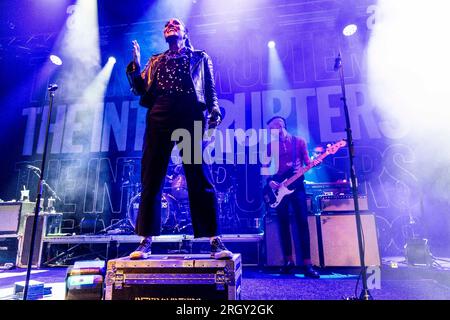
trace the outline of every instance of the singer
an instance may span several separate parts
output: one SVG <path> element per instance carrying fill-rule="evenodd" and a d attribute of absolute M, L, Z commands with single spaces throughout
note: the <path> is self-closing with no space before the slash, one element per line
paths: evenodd
<path fill-rule="evenodd" d="M 191 151 L 196 146 L 201 148 L 202 141 L 194 135 L 194 121 L 201 121 L 205 129 L 204 111 L 208 110 L 208 124 L 211 129 L 220 123 L 222 117 L 218 104 L 213 73 L 213 65 L 210 57 L 202 50 L 194 50 L 190 42 L 188 31 L 180 19 L 172 18 L 165 25 L 163 33 L 169 49 L 163 53 L 152 55 L 141 72 L 140 46 L 135 39 L 132 43 L 133 60 L 127 67 L 126 73 L 133 93 L 140 96 L 140 104 L 148 109 L 146 117 L 146 128 L 144 140 L 141 173 L 142 188 L 140 205 L 136 225 L 136 233 L 144 238 L 138 248 L 130 254 L 130 259 L 145 259 L 151 252 L 152 236 L 160 235 L 161 226 L 161 191 L 174 143 L 171 139 L 172 132 L 178 128 L 186 129 L 191 135 Z M 192 153 L 190 163 L 183 163 L 187 183 L 194 237 L 209 237 L 211 245 L 211 257 L 217 259 L 230 259 L 233 253 L 226 249 L 217 233 L 217 203 L 211 177 L 208 174 L 204 164 L 194 164 Z"/>

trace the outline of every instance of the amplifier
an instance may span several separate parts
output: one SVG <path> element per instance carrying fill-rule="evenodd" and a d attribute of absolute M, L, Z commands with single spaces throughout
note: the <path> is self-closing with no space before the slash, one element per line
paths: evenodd
<path fill-rule="evenodd" d="M 320 236 L 319 244 L 321 265 L 324 267 L 359 267 L 360 263 L 358 241 L 356 223 L 356 217 L 353 211 L 345 214 L 321 214 L 319 221 Z M 370 212 L 366 212 L 360 215 L 364 237 L 365 259 L 366 266 L 380 266 L 381 262 L 379 250 L 375 215 Z"/>
<path fill-rule="evenodd" d="M 17 265 L 20 267 L 27 267 L 29 259 L 29 253 L 31 242 L 32 230 L 34 219 L 34 215 L 30 214 L 24 216 L 24 228 L 23 235 L 19 235 L 19 247 L 17 261 Z M 41 255 L 42 251 L 43 237 L 46 232 L 46 227 L 47 215 L 39 215 L 38 220 L 32 262 L 32 267 L 39 267 L 41 263 Z"/>
<path fill-rule="evenodd" d="M 341 181 L 342 182 L 332 182 L 316 183 L 305 181 L 305 189 L 307 193 L 311 193 L 315 195 L 322 194 L 330 194 L 330 192 L 333 194 L 346 194 L 350 192 L 351 192 L 350 183 Z"/>
<path fill-rule="evenodd" d="M 17 236 L 0 236 L 0 265 L 2 266 L 6 264 L 11 264 L 16 265 L 17 254 L 18 248 L 18 240 Z"/>
<path fill-rule="evenodd" d="M 12 235 L 23 234 L 24 222 L 23 218 L 25 214 L 30 214 L 34 212 L 35 203 L 27 201 L 22 202 L 0 202 L 0 222 L 1 220 L 0 229 L 0 234 L 10 234 Z"/>
<path fill-rule="evenodd" d="M 11 263 L 20 267 L 28 267 L 28 258 L 31 242 L 32 229 L 34 220 L 34 203 L 30 202 L 13 202 L 11 203 L 0 203 L 0 264 Z M 49 231 L 53 233 L 59 233 L 62 217 L 62 213 L 40 213 L 38 218 L 36 238 L 32 262 L 33 267 L 39 267 L 41 263 L 42 248 L 43 242 L 43 238 Z"/>
<path fill-rule="evenodd" d="M 356 220 L 354 212 L 339 212 L 335 214 L 323 213 L 320 215 L 309 215 L 308 220 L 310 239 L 311 260 L 313 265 L 324 267 L 355 267 L 360 266 L 358 242 L 356 227 Z M 278 219 L 277 215 L 266 215 L 265 226 L 265 236 L 266 266 L 279 266 L 283 265 L 284 261 L 280 243 Z M 367 266 L 379 266 L 381 262 L 378 243 L 378 235 L 376 226 L 375 217 L 372 213 L 366 211 L 360 215 L 364 234 L 365 250 L 365 262 Z M 298 229 L 294 217 L 290 216 L 291 236 L 291 240 L 293 251 L 293 257 L 296 265 L 300 265 L 302 262 L 300 258 L 300 249 L 298 243 Z"/>
<path fill-rule="evenodd" d="M 354 204 L 353 195 L 349 195 L 320 196 L 318 197 L 319 205 L 320 210 L 327 212 L 334 211 L 332 212 L 339 211 L 354 211 L 355 209 Z M 359 210 L 364 211 L 368 211 L 368 202 L 366 196 L 358 196 Z"/>
<path fill-rule="evenodd" d="M 266 266 L 270 267 L 283 266 L 285 261 L 282 252 L 279 228 L 278 216 L 273 214 L 265 215 L 265 233 L 264 231 L 265 246 Z M 312 264 L 318 266 L 320 265 L 318 241 L 317 222 L 318 216 L 310 215 L 308 217 L 308 221 L 310 237 L 310 247 Z M 297 266 L 303 264 L 301 257 L 301 251 L 299 243 L 299 236 L 297 224 L 294 215 L 290 215 L 290 224 L 292 252 L 293 258 Z"/>
<path fill-rule="evenodd" d="M 34 250 L 33 254 L 32 265 L 34 267 L 39 267 L 41 264 L 43 248 L 43 240 L 44 236 L 52 234 L 59 234 L 61 229 L 62 213 L 53 213 L 41 212 L 38 217 Z M 30 213 L 22 216 L 21 229 L 19 232 L 19 246 L 17 264 L 20 267 L 26 267 L 28 264 L 28 257 L 31 243 L 32 229 L 34 221 L 34 213 Z"/>
<path fill-rule="evenodd" d="M 0 208 L 0 222 L 1 220 L 0 229 L 0 234 L 16 234 L 19 228 L 21 203 L 1 203 Z"/>

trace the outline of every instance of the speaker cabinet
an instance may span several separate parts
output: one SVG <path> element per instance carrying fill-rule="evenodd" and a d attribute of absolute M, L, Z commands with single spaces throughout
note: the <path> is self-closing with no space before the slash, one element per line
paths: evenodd
<path fill-rule="evenodd" d="M 24 234 L 19 236 L 19 247 L 17 259 L 17 265 L 20 267 L 27 267 L 28 263 L 29 253 L 31 242 L 32 231 L 34 220 L 34 215 L 29 214 L 24 217 Z M 32 262 L 32 267 L 39 267 L 41 263 L 42 248 L 43 242 L 43 238 L 46 233 L 46 227 L 47 215 L 39 215 L 37 225 Z"/>
<path fill-rule="evenodd" d="M 0 226 L 0 234 L 16 234 L 19 228 L 20 216 L 20 212 L 21 204 L 15 204 L 1 203 L 0 208 L 0 219 L 1 223 Z"/>
<path fill-rule="evenodd" d="M 323 267 L 356 267 L 360 266 L 358 239 L 356 229 L 356 218 L 354 212 L 327 212 L 316 216 L 312 215 L 308 216 L 310 240 L 311 261 L 313 265 Z M 279 232 L 278 219 L 277 214 L 271 214 L 265 216 L 265 242 L 266 266 L 282 266 L 284 263 Z M 366 266 L 380 266 L 381 262 L 379 250 L 375 217 L 372 213 L 368 212 L 361 212 L 361 220 L 363 229 L 365 248 L 365 262 Z M 290 216 L 291 236 L 291 242 L 293 250 L 293 258 L 297 265 L 302 265 L 298 229 L 293 215 Z"/>
<path fill-rule="evenodd" d="M 30 214 L 34 212 L 34 202 L 25 201 L 21 202 L 0 202 L 0 235 L 22 235 L 24 227 L 24 217 L 26 214 Z"/>
<path fill-rule="evenodd" d="M 11 264 L 15 265 L 16 263 L 18 248 L 18 240 L 17 236 L 14 236 L 0 235 L 0 266 L 2 266 L 6 264 Z"/>
<path fill-rule="evenodd" d="M 321 266 L 328 267 L 335 267 L 339 266 L 346 267 L 357 267 L 361 265 L 360 262 L 356 224 L 356 217 L 354 212 L 344 214 L 340 213 L 333 214 L 327 213 L 320 216 L 320 229 L 321 236 L 319 242 L 319 246 L 323 254 L 323 258 L 321 262 Z M 380 258 L 375 217 L 371 212 L 364 212 L 360 214 L 363 231 L 363 236 L 365 247 L 365 262 L 366 266 L 380 266 Z"/>
<path fill-rule="evenodd" d="M 265 242 L 266 262 L 266 266 L 284 266 L 284 259 L 282 251 L 279 231 L 278 218 L 277 214 L 268 214 L 265 218 L 265 230 L 264 234 Z M 319 265 L 319 257 L 318 238 L 316 216 L 310 215 L 308 217 L 308 221 L 310 237 L 310 242 L 311 258 L 313 265 Z M 300 240 L 297 226 L 294 215 L 290 215 L 291 238 L 291 242 L 293 250 L 293 258 L 297 265 L 303 265 L 303 262 L 301 258 Z"/>
<path fill-rule="evenodd" d="M 33 212 L 34 207 L 34 203 L 30 202 L 2 202 L 0 205 L 0 235 L 5 235 L 9 234 L 12 235 L 20 234 L 22 230 L 22 225 L 21 218 L 24 214 Z"/>

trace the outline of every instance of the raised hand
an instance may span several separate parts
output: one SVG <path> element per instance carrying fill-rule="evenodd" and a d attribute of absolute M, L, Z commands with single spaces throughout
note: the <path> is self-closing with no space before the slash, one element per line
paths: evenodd
<path fill-rule="evenodd" d="M 133 56 L 133 60 L 139 67 L 140 65 L 141 56 L 140 53 L 140 47 L 137 41 L 135 40 L 133 40 L 132 43 L 133 47 L 132 52 Z"/>

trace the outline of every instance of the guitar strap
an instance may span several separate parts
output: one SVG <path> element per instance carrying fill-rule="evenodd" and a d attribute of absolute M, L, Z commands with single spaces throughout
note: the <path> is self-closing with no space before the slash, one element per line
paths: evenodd
<path fill-rule="evenodd" d="M 297 154 L 298 146 L 297 147 L 298 141 L 298 140 L 293 134 L 291 137 L 291 146 L 292 144 L 291 156 L 292 162 L 294 167 L 296 163 L 299 158 Z M 280 175 L 279 174 L 275 174 L 272 178 L 271 180 L 275 180 L 279 182 L 293 175 L 294 174 L 294 170 L 292 167 L 292 169 Z M 301 178 L 299 178 L 300 181 L 304 180 Z"/>
<path fill-rule="evenodd" d="M 294 173 L 294 169 L 297 163 L 297 159 L 301 163 L 297 164 L 301 167 L 304 165 L 303 160 L 299 155 L 297 152 L 298 151 L 299 140 L 297 137 L 293 136 L 292 135 L 293 141 L 293 145 L 292 149 L 293 155 L 292 153 L 293 164 L 293 168 L 290 175 L 293 175 Z M 299 178 L 293 184 L 294 187 L 295 185 L 295 188 L 302 188 L 303 186 L 304 176 L 303 176 Z"/>
<path fill-rule="evenodd" d="M 294 136 L 292 136 L 292 140 L 293 144 L 292 150 L 293 154 L 292 155 L 293 167 L 295 167 L 297 158 L 297 138 Z"/>

